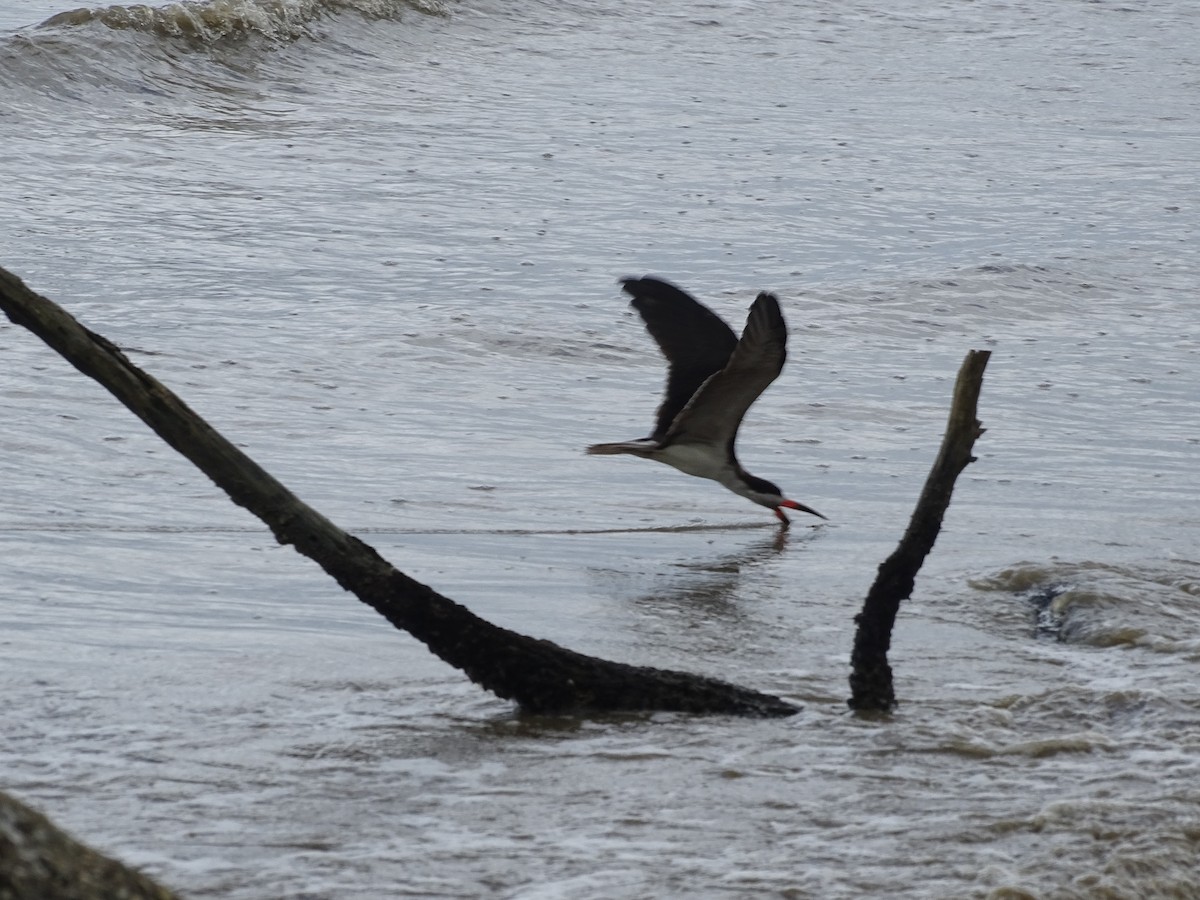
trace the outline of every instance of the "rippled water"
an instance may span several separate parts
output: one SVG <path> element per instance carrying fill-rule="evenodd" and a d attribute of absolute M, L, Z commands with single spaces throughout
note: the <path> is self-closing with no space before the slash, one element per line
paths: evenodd
<path fill-rule="evenodd" d="M 267 534 L 104 394 L 16 326 L 1 325 L 0 522 L 4 786 L 89 840 L 197 898 L 796 896 L 800 897 L 1196 897 L 1200 820 L 1198 341 L 1195 313 L 1199 14 L 1191 4 L 713 3 L 553 3 L 229 2 L 86 12 L 0 0 L 0 262 L 121 346 L 305 499 L 409 572 L 493 621 L 600 656 L 707 673 L 795 699 L 805 712 L 782 723 L 660 716 L 530 721 L 474 688 Z M 679 280 L 739 327 L 755 291 L 777 290 L 792 328 L 790 364 L 746 419 L 742 462 L 833 520 L 778 537 L 770 514 L 716 487 L 637 460 L 584 457 L 586 444 L 643 435 L 656 408 L 662 365 L 614 279 L 646 271 Z M 845 710 L 852 617 L 879 563 L 898 539 L 936 449 L 957 364 L 972 346 L 993 350 L 979 410 L 987 428 L 893 642 L 901 709 L 888 721 L 858 720 Z"/>

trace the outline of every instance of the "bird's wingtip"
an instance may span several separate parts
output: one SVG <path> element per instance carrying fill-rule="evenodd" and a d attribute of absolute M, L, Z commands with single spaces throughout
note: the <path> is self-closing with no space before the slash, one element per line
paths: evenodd
<path fill-rule="evenodd" d="M 654 290 L 648 282 L 654 280 L 648 276 L 623 276 L 617 280 L 623 292 L 629 296 L 631 305 L 636 306 L 639 300 Z"/>
<path fill-rule="evenodd" d="M 644 275 L 628 275 L 620 277 L 617 280 L 623 291 L 635 296 L 663 289 L 676 288 L 672 283 L 650 274 Z"/>
<path fill-rule="evenodd" d="M 780 302 L 778 296 L 774 292 L 766 291 L 760 291 L 757 295 L 751 309 L 758 307 L 765 307 L 768 309 L 774 308 L 776 310 L 780 310 Z"/>

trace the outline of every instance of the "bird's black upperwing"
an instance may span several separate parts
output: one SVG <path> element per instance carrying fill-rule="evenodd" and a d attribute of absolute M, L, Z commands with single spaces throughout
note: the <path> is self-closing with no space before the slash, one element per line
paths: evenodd
<path fill-rule="evenodd" d="M 648 331 L 658 344 L 668 363 L 668 374 L 664 399 L 658 411 L 652 438 L 658 441 L 667 433 L 676 417 L 706 380 L 726 366 L 739 340 L 722 319 L 681 289 L 661 279 L 648 277 L 620 279 L 624 290 L 632 296 L 631 303 L 641 316 Z"/>
<path fill-rule="evenodd" d="M 743 335 L 725 366 L 708 380 L 676 419 L 663 441 L 725 445 L 731 457 L 738 428 L 747 410 L 780 373 L 786 359 L 786 326 L 776 296 L 765 292 L 759 294 L 750 309 Z"/>

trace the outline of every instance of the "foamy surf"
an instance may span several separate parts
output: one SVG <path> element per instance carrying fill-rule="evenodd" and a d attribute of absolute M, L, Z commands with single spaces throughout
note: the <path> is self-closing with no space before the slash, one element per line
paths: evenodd
<path fill-rule="evenodd" d="M 208 2 L 186 2 L 157 7 L 142 5 L 115 5 L 93 9 L 79 8 L 54 15 L 42 22 L 40 28 L 83 27 L 96 24 L 115 30 L 131 30 L 173 38 L 181 38 L 206 43 L 239 39 L 255 35 L 278 41 L 290 41 L 310 36 L 310 27 L 317 20 L 349 12 L 375 19 L 393 19 L 413 11 L 434 14 L 443 13 L 447 4 L 430 0 L 208 0 Z"/>

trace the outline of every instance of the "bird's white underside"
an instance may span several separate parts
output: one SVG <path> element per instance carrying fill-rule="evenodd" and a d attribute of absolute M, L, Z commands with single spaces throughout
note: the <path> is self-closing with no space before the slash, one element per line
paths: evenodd
<path fill-rule="evenodd" d="M 763 506 L 774 508 L 782 501 L 782 497 L 766 494 L 753 490 L 743 479 L 723 451 L 717 451 L 710 445 L 672 443 L 657 452 L 653 458 L 669 465 L 688 475 L 714 480 L 733 492 Z"/>
<path fill-rule="evenodd" d="M 712 447 L 707 445 L 695 445 L 683 443 L 673 443 L 655 453 L 657 459 L 689 475 L 715 480 L 727 486 L 730 479 L 736 480 L 736 473 L 723 453 L 714 453 Z"/>

